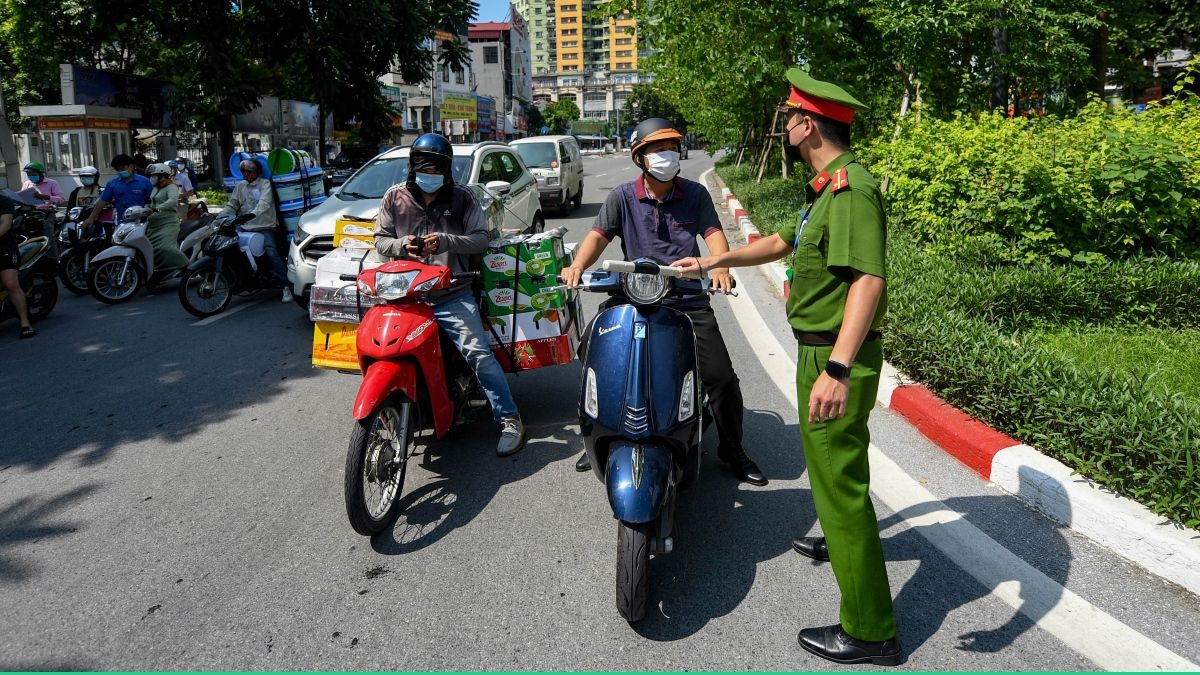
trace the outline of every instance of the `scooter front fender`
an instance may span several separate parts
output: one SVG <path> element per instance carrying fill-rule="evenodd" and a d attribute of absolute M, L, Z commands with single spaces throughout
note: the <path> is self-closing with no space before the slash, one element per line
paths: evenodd
<path fill-rule="evenodd" d="M 376 361 L 369 366 L 360 385 L 353 408 L 353 417 L 357 420 L 363 420 L 370 416 L 385 399 L 397 391 L 401 392 L 412 401 L 417 401 L 417 386 L 418 376 L 416 365 L 407 359 L 398 361 Z"/>
<path fill-rule="evenodd" d="M 139 258 L 137 249 L 126 245 L 113 245 L 103 250 L 92 258 L 92 264 L 94 265 L 109 259 L 120 258 L 128 258 L 137 262 Z"/>
<path fill-rule="evenodd" d="M 672 456 L 669 448 L 661 445 L 640 444 L 622 440 L 611 444 L 605 476 L 609 500 L 615 518 L 624 522 L 635 523 L 650 523 L 657 519 L 667 499 L 672 467 Z"/>

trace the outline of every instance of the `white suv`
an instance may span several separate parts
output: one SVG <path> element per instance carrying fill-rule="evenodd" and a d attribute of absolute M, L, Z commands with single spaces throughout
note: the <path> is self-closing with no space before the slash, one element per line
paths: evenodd
<path fill-rule="evenodd" d="M 323 203 L 302 215 L 287 255 L 288 276 L 297 302 L 303 307 L 307 307 L 308 295 L 315 278 L 317 261 L 332 250 L 336 223 L 339 218 L 375 219 L 384 193 L 392 186 L 406 182 L 409 169 L 409 147 L 391 149 L 365 164 Z M 466 185 L 472 189 L 488 217 L 501 230 L 544 231 L 545 221 L 540 207 L 537 181 L 511 147 L 499 142 L 485 142 L 469 145 L 454 145 L 451 172 L 455 183 Z"/>

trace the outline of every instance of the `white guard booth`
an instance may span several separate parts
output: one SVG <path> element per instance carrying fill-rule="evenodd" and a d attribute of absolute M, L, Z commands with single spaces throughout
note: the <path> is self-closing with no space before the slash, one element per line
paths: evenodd
<path fill-rule="evenodd" d="M 78 178 L 79 169 L 85 166 L 94 166 L 101 171 L 100 181 L 102 185 L 117 174 L 109 165 L 113 157 L 122 153 L 132 155 L 131 121 L 142 116 L 141 110 L 90 105 L 39 105 L 19 107 L 21 116 L 36 118 L 37 134 L 26 134 L 18 150 L 22 164 L 35 161 L 45 164 L 47 177 L 56 179 L 66 194 L 81 184 Z"/>

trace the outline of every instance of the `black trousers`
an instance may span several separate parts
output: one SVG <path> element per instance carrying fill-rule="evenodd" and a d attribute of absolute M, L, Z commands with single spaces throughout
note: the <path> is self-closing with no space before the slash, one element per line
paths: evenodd
<path fill-rule="evenodd" d="M 723 458 L 739 452 L 742 447 L 744 402 L 739 380 L 735 371 L 712 307 L 693 310 L 681 310 L 691 318 L 696 340 L 698 372 L 717 430 L 719 456 Z M 601 304 L 600 311 L 630 302 L 622 298 L 612 298 Z M 585 353 L 591 330 L 590 324 L 584 334 L 579 354 Z"/>

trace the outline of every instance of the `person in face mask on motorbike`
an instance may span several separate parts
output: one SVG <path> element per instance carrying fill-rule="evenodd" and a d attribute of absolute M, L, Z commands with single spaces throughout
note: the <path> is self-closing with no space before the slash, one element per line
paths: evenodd
<path fill-rule="evenodd" d="M 483 212 L 473 193 L 467 187 L 454 184 L 452 173 L 453 148 L 441 134 L 429 133 L 420 136 L 410 148 L 408 177 L 405 183 L 390 187 L 381 201 L 375 232 L 375 249 L 385 258 L 416 260 L 426 264 L 447 266 L 453 274 L 471 271 L 470 256 L 485 253 L 489 240 Z M 501 437 L 496 450 L 498 456 L 513 455 L 525 444 L 526 432 L 502 368 L 491 351 L 469 280 L 455 280 L 449 289 L 428 294 L 440 328 L 452 341 L 475 373 L 492 408 L 494 419 L 501 427 Z"/>
<path fill-rule="evenodd" d="M 120 154 L 113 158 L 111 165 L 118 173 L 116 177 L 109 181 L 92 208 L 91 213 L 80 225 L 85 228 L 90 227 L 105 210 L 112 206 L 116 207 L 115 211 L 118 215 L 125 213 L 128 208 L 147 205 L 153 191 L 153 186 L 148 178 L 136 173 L 136 166 L 132 157 L 125 154 Z"/>
<path fill-rule="evenodd" d="M 561 275 L 568 286 L 577 286 L 583 271 L 595 263 L 613 237 L 620 237 L 625 259 L 652 258 L 666 264 L 687 256 L 699 256 L 698 237 L 702 237 L 713 254 L 728 252 L 729 246 L 706 186 L 679 176 L 679 157 L 683 136 L 667 119 L 650 118 L 637 125 L 630 140 L 632 158 L 643 174 L 613 189 L 593 223 L 592 229 L 580 245 L 573 263 Z M 707 295 L 706 295 L 683 299 L 668 299 L 663 302 L 687 313 L 693 322 L 700 374 L 715 420 L 719 441 L 718 455 L 742 481 L 758 486 L 767 485 L 767 479 L 742 447 L 743 399 L 740 385 Z M 728 293 L 734 284 L 727 268 L 706 269 L 715 289 Z M 577 471 L 589 471 L 590 465 L 586 453 L 576 463 Z"/>
<path fill-rule="evenodd" d="M 81 186 L 75 188 L 68 197 L 67 204 L 68 209 L 78 206 L 85 208 L 91 208 L 100 197 L 101 188 L 98 184 L 99 172 L 95 167 L 87 166 L 80 169 L 79 175 Z"/>
<path fill-rule="evenodd" d="M 50 210 L 54 207 L 63 204 L 65 200 L 60 185 L 56 180 L 46 177 L 44 165 L 39 162 L 32 162 L 24 166 L 26 179 L 21 186 L 22 190 L 31 189 L 36 190 L 37 198 L 43 202 L 38 208 L 45 210 Z"/>
<path fill-rule="evenodd" d="M 147 222 L 147 234 L 154 252 L 155 275 L 160 277 L 185 267 L 188 263 L 188 259 L 180 250 L 178 244 L 180 229 L 180 220 L 177 207 L 178 199 L 178 187 L 172 180 L 170 169 L 165 164 L 158 163 L 147 166 L 147 172 L 155 186 L 151 196 L 151 208 L 153 212 Z"/>
<path fill-rule="evenodd" d="M 282 302 L 287 303 L 293 301 L 293 293 L 287 277 L 287 270 L 278 251 L 278 243 L 276 239 L 276 230 L 279 224 L 276 212 L 274 191 L 270 180 L 261 176 L 261 168 L 257 161 L 249 158 L 239 162 L 239 167 L 244 179 L 238 183 L 222 213 L 231 213 L 236 216 L 253 213 L 256 217 L 240 226 L 244 231 L 258 231 L 264 234 L 265 244 L 264 255 L 282 286 Z"/>

